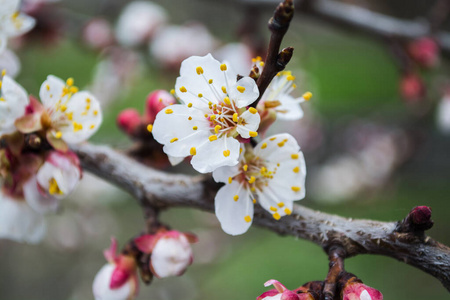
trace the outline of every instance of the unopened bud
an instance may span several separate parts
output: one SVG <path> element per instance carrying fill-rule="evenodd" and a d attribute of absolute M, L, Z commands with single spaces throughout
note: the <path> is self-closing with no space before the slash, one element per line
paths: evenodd
<path fill-rule="evenodd" d="M 400 82 L 400 92 L 402 97 L 408 102 L 412 103 L 420 101 L 425 95 L 425 90 L 426 92 L 425 86 L 421 78 L 417 74 L 411 73 L 403 76 Z"/>
<path fill-rule="evenodd" d="M 379 291 L 364 284 L 360 280 L 353 276 L 347 283 L 344 287 L 341 293 L 342 300 L 383 300 L 383 295 Z"/>
<path fill-rule="evenodd" d="M 139 112 L 135 109 L 125 109 L 118 115 L 117 120 L 117 124 L 121 130 L 122 129 L 125 132 L 130 135 L 133 135 L 141 123 L 141 118 Z"/>
<path fill-rule="evenodd" d="M 424 37 L 414 41 L 410 43 L 408 47 L 408 51 L 412 59 L 417 62 L 420 66 L 424 67 L 429 68 L 436 66 L 439 60 L 439 47 L 435 40 L 429 37 Z"/>
<path fill-rule="evenodd" d="M 159 111 L 168 106 L 176 103 L 175 97 L 168 92 L 164 90 L 156 90 L 148 95 L 146 103 L 145 113 L 144 117 L 146 122 L 153 123 Z"/>

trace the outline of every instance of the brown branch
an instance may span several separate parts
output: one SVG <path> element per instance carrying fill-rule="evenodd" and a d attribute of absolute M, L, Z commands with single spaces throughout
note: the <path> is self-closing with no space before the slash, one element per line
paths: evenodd
<path fill-rule="evenodd" d="M 419 234 L 415 231 L 399 230 L 404 222 L 382 222 L 367 220 L 355 220 L 312 210 L 299 204 L 293 207 L 292 215 L 284 217 L 279 221 L 274 220 L 271 215 L 259 207 L 255 207 L 254 224 L 283 235 L 290 235 L 311 241 L 329 250 L 332 245 L 340 245 L 345 252 L 345 258 L 363 254 L 377 254 L 391 257 L 418 268 L 440 280 L 445 287 L 450 291 L 450 248 L 424 235 Z M 90 144 L 83 144 L 72 148 L 80 158 L 83 168 L 129 192 L 133 196 L 144 206 L 150 205 L 157 208 L 163 208 L 181 206 L 194 208 L 214 212 L 214 196 L 221 185 L 214 183 L 210 177 L 204 176 L 190 176 L 169 174 L 149 168 L 106 146 L 97 146 Z M 415 217 L 410 215 L 409 219 L 424 221 L 422 214 Z"/>
<path fill-rule="evenodd" d="M 325 280 L 323 290 L 323 294 L 324 300 L 332 300 L 335 298 L 335 294 L 338 281 L 340 277 L 344 271 L 344 264 L 345 250 L 339 245 L 333 245 L 328 249 L 330 262 L 329 265 L 329 271 Z"/>

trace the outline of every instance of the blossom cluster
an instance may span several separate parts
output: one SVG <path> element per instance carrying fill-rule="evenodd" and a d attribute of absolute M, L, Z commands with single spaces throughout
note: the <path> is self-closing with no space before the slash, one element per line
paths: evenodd
<path fill-rule="evenodd" d="M 148 261 L 138 262 L 135 256 L 131 254 L 117 254 L 117 241 L 113 238 L 110 248 L 104 251 L 104 255 L 108 263 L 102 267 L 95 277 L 93 284 L 93 293 L 96 300 L 123 299 L 134 299 L 138 292 L 139 283 L 137 274 L 138 268 L 150 270 L 152 276 L 159 278 L 163 278 L 182 275 L 193 260 L 192 250 L 190 244 L 197 242 L 197 237 L 192 234 L 161 228 L 154 234 L 146 234 L 134 239 L 134 243 L 141 253 L 149 256 Z"/>
<path fill-rule="evenodd" d="M 0 179 L 2 183 L 0 193 L 0 238 L 5 238 L 32 243 L 38 242 L 43 238 L 45 231 L 44 213 L 57 210 L 62 199 L 68 196 L 74 190 L 82 176 L 79 159 L 74 153 L 70 151 L 68 145 L 82 142 L 94 134 L 102 121 L 102 114 L 97 100 L 92 94 L 86 91 L 79 91 L 70 77 L 66 82 L 50 74 L 41 86 L 39 94 L 42 103 L 30 95 L 16 82 L 9 76 L 4 74 L 0 84 L 1 88 L 0 101 L 0 137 L 4 143 L 0 151 Z"/>
<path fill-rule="evenodd" d="M 254 78 L 238 75 L 230 64 L 218 61 L 209 54 L 203 57 L 194 56 L 182 61 L 180 75 L 176 81 L 174 93 L 181 104 L 171 104 L 161 108 L 151 127 L 154 139 L 164 145 L 163 149 L 172 161 L 180 161 L 187 157 L 191 157 L 191 163 L 194 169 L 202 173 L 213 172 L 214 179 L 225 184 L 218 192 L 215 199 L 216 214 L 224 231 L 232 235 L 237 235 L 246 232 L 252 223 L 254 204 L 258 202 L 265 209 L 277 220 L 292 213 L 293 201 L 304 199 L 306 169 L 303 155 L 295 139 L 290 134 L 280 134 L 265 138 L 253 148 L 251 141 L 260 135 L 264 135 L 268 127 L 278 117 L 282 119 L 294 120 L 303 117 L 303 112 L 299 104 L 311 98 L 311 92 L 295 99 L 291 94 L 296 87 L 293 82 L 295 78 L 290 71 L 280 72 L 261 97 Z M 262 70 L 265 64 L 257 57 L 253 62 L 257 68 Z M 256 106 L 258 98 L 262 98 Z"/>

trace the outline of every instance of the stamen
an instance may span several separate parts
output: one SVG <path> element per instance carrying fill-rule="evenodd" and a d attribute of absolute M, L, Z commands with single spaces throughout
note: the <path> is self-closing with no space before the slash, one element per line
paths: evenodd
<path fill-rule="evenodd" d="M 292 154 L 291 157 L 293 159 L 298 159 L 299 158 L 299 154 Z"/>
<path fill-rule="evenodd" d="M 190 155 L 194 156 L 195 154 L 196 156 L 196 148 L 194 147 L 193 146 L 190 150 Z"/>
<path fill-rule="evenodd" d="M 153 126 L 152 124 L 148 124 L 147 126 L 147 130 L 148 132 L 152 132 Z"/>
<path fill-rule="evenodd" d="M 293 212 L 288 208 L 285 208 L 284 211 L 287 215 L 289 215 Z"/>
<path fill-rule="evenodd" d="M 223 150 L 223 154 L 226 158 L 227 157 L 230 155 L 230 150 L 225 150 L 224 152 Z"/>
<path fill-rule="evenodd" d="M 291 189 L 295 192 L 299 192 L 301 188 L 297 186 L 292 186 Z"/>
<path fill-rule="evenodd" d="M 232 182 L 232 177 L 229 177 L 228 179 L 228 183 L 231 184 Z"/>
<path fill-rule="evenodd" d="M 178 141 L 178 138 L 174 137 L 176 138 L 171 139 L 170 142 L 171 143 Z"/>
<path fill-rule="evenodd" d="M 248 215 L 244 217 L 244 219 L 247 223 L 251 222 L 252 218 Z"/>
<path fill-rule="evenodd" d="M 218 131 L 223 127 L 219 125 L 216 125 L 214 129 L 214 130 L 216 134 L 220 132 Z"/>
<path fill-rule="evenodd" d="M 167 114 L 172 114 L 173 112 L 173 110 L 171 109 L 166 109 L 165 112 Z"/>
<path fill-rule="evenodd" d="M 196 130 L 199 128 L 197 126 L 192 126 L 194 127 L 191 129 Z"/>
<path fill-rule="evenodd" d="M 298 166 L 294 168 L 293 171 L 294 173 L 298 173 L 300 169 L 299 168 Z"/>
<path fill-rule="evenodd" d="M 237 90 L 241 93 L 243 93 L 245 91 L 245 87 L 239 86 L 238 85 Z"/>
<path fill-rule="evenodd" d="M 198 75 L 204 74 L 202 73 L 204 72 L 202 66 L 201 68 L 200 66 L 196 68 L 196 71 Z"/>
<path fill-rule="evenodd" d="M 307 101 L 311 99 L 312 95 L 312 94 L 311 92 L 307 92 L 303 94 L 302 97 Z"/>
<path fill-rule="evenodd" d="M 261 147 L 261 149 L 265 149 L 267 147 L 267 143 L 263 143 Z"/>
<path fill-rule="evenodd" d="M 281 217 L 279 213 L 275 213 L 274 212 L 273 217 L 275 220 L 279 220 Z"/>
<path fill-rule="evenodd" d="M 257 137 L 258 135 L 258 133 L 253 131 L 249 131 L 249 135 L 252 137 Z"/>
<path fill-rule="evenodd" d="M 209 136 L 210 143 L 211 142 L 212 142 L 216 140 L 217 140 L 217 136 L 216 135 L 213 135 Z"/>
<path fill-rule="evenodd" d="M 180 91 L 183 93 L 187 92 L 187 90 L 183 85 L 181 88 L 180 86 Z"/>
<path fill-rule="evenodd" d="M 281 208 L 284 206 L 284 203 L 282 202 L 280 202 L 276 205 Z"/>
<path fill-rule="evenodd" d="M 188 103 L 187 107 L 188 106 L 190 108 L 194 105 L 192 103 Z"/>
<path fill-rule="evenodd" d="M 221 64 L 220 67 L 221 72 L 222 71 L 226 71 L 227 69 L 227 68 L 226 64 Z"/>
<path fill-rule="evenodd" d="M 238 201 L 239 197 L 240 196 L 236 195 L 233 197 L 234 201 Z"/>
<path fill-rule="evenodd" d="M 232 118 L 233 120 L 233 122 L 237 123 L 238 121 L 238 114 L 236 113 L 234 113 Z"/>
<path fill-rule="evenodd" d="M 277 211 L 277 208 L 272 206 L 270 206 L 270 210 L 273 211 Z"/>
<path fill-rule="evenodd" d="M 256 109 L 252 107 L 250 109 L 249 107 L 249 112 L 253 114 L 256 114 L 257 113 L 257 109 Z"/>

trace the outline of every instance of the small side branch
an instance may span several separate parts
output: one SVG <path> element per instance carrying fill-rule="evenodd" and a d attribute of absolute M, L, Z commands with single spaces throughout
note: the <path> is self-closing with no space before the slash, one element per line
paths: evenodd
<path fill-rule="evenodd" d="M 292 214 L 276 221 L 265 210 L 258 206 L 255 207 L 254 224 L 282 235 L 290 235 L 311 241 L 326 249 L 332 249 L 332 245 L 339 245 L 345 252 L 345 258 L 363 254 L 377 254 L 391 257 L 418 268 L 440 280 L 445 287 L 450 291 L 450 248 L 425 235 L 421 235 L 405 226 L 409 221 L 393 222 L 382 222 L 367 220 L 355 220 L 316 211 L 300 205 L 295 205 Z M 209 176 L 190 176 L 169 174 L 149 168 L 106 146 L 96 146 L 89 143 L 72 147 L 81 160 L 83 168 L 129 192 L 144 206 L 149 205 L 157 208 L 180 207 L 189 207 L 214 212 L 214 197 L 221 185 L 214 183 Z M 404 219 L 415 220 L 413 224 L 425 219 L 410 213 L 411 217 Z"/>

